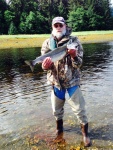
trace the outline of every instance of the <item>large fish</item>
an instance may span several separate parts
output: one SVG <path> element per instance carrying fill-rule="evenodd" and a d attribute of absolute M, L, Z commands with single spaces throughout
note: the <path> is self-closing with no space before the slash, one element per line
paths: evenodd
<path fill-rule="evenodd" d="M 53 50 L 52 50 L 49 52 L 43 55 L 38 57 L 35 59 L 31 61 L 26 60 L 25 63 L 30 66 L 30 67 L 33 73 L 34 69 L 34 66 L 38 63 L 42 63 L 45 58 L 47 57 L 51 57 L 53 63 L 54 62 L 60 60 L 65 56 L 67 55 L 67 49 L 78 49 L 78 43 L 74 42 L 72 38 L 71 40 L 68 40 L 70 41 L 66 44 Z"/>
<path fill-rule="evenodd" d="M 47 57 L 51 57 L 52 61 L 53 62 L 57 61 L 63 58 L 67 53 L 67 47 L 65 44 L 64 46 L 56 48 L 57 49 L 52 50 L 45 54 L 41 56 L 37 57 L 35 57 L 37 58 L 31 61 L 27 60 L 26 59 L 25 63 L 30 66 L 30 67 L 33 73 L 34 69 L 34 66 L 38 63 L 42 63 L 45 58 Z"/>

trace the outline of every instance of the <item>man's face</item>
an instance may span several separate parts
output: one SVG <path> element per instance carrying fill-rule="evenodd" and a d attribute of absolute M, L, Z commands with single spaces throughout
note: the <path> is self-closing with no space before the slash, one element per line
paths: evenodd
<path fill-rule="evenodd" d="M 61 38 L 66 32 L 66 25 L 65 24 L 57 23 L 53 25 L 52 26 L 52 30 L 53 28 L 52 34 L 58 38 Z"/>

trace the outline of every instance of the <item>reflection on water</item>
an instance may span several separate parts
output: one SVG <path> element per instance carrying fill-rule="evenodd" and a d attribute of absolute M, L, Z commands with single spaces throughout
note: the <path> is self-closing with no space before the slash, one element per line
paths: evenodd
<path fill-rule="evenodd" d="M 32 74 L 30 68 L 24 64 L 24 60 L 29 59 L 33 59 L 40 54 L 40 48 L 19 49 L 0 50 L 0 123 L 0 149 L 5 150 L 13 149 L 13 150 L 17 149 L 24 150 L 31 149 L 29 142 L 25 137 L 29 137 L 33 134 L 43 135 L 43 133 L 50 135 L 47 137 L 52 137 L 55 129 L 55 125 L 54 118 L 52 114 L 50 99 L 50 93 L 51 87 L 47 85 L 46 80 L 46 73 L 42 71 L 41 66 L 37 65 L 35 68 L 35 72 Z M 113 42 L 109 43 L 97 44 L 88 44 L 84 45 L 84 62 L 82 67 L 81 86 L 84 96 L 86 100 L 86 105 L 89 121 L 91 125 L 91 135 L 93 139 L 98 140 L 96 144 L 98 147 L 98 141 L 104 141 L 103 146 L 107 145 L 111 146 L 108 141 L 113 142 L 113 129 L 112 106 L 113 104 L 112 99 L 113 95 L 112 91 L 113 87 Z M 75 139 L 75 133 L 79 139 L 76 138 L 79 142 L 80 132 L 77 126 L 77 121 L 74 116 L 68 104 L 66 102 L 65 111 L 65 120 L 64 124 L 66 129 L 65 130 L 67 139 L 71 143 L 78 142 Z M 48 148 L 44 148 L 45 144 L 44 141 L 38 142 L 38 147 L 42 146 L 43 150 Z M 71 135 L 71 141 L 70 138 L 70 133 Z"/>

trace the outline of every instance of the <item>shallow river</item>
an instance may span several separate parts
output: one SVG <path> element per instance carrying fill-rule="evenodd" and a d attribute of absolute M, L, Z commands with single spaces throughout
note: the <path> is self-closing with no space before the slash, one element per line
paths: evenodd
<path fill-rule="evenodd" d="M 51 87 L 47 85 L 46 80 L 46 73 L 42 71 L 40 64 L 36 66 L 33 74 L 29 67 L 24 64 L 24 59 L 33 59 L 40 54 L 40 48 L 28 48 L 26 49 L 12 49 L 0 50 L 0 150 L 49 150 L 53 149 L 70 150 L 75 150 L 76 148 L 83 149 L 81 143 L 82 138 L 79 124 L 70 107 L 67 102 L 65 106 L 64 127 L 64 136 L 66 143 L 61 145 L 54 145 L 50 142 L 55 136 L 55 120 L 52 114 L 50 99 L 50 95 Z M 84 49 L 84 61 L 83 65 L 81 69 L 81 87 L 86 103 L 86 107 L 87 113 L 89 120 L 89 126 L 90 136 L 92 140 L 92 147 L 88 149 L 97 150 L 97 149 L 108 150 L 113 150 L 113 41 L 108 43 L 94 44 L 87 44 L 83 45 Z"/>

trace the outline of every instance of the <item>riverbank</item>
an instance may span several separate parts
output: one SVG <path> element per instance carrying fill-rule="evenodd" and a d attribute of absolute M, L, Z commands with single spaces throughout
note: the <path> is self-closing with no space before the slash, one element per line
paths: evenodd
<path fill-rule="evenodd" d="M 50 37 L 50 34 L 42 34 L 38 35 L 0 35 L 0 49 L 14 48 L 18 48 L 35 47 L 41 47 L 44 40 Z M 104 42 L 113 41 L 113 31 L 87 31 L 83 32 L 73 32 L 72 35 L 76 36 L 80 39 L 81 43 L 85 44 L 86 43 L 100 43 Z"/>

